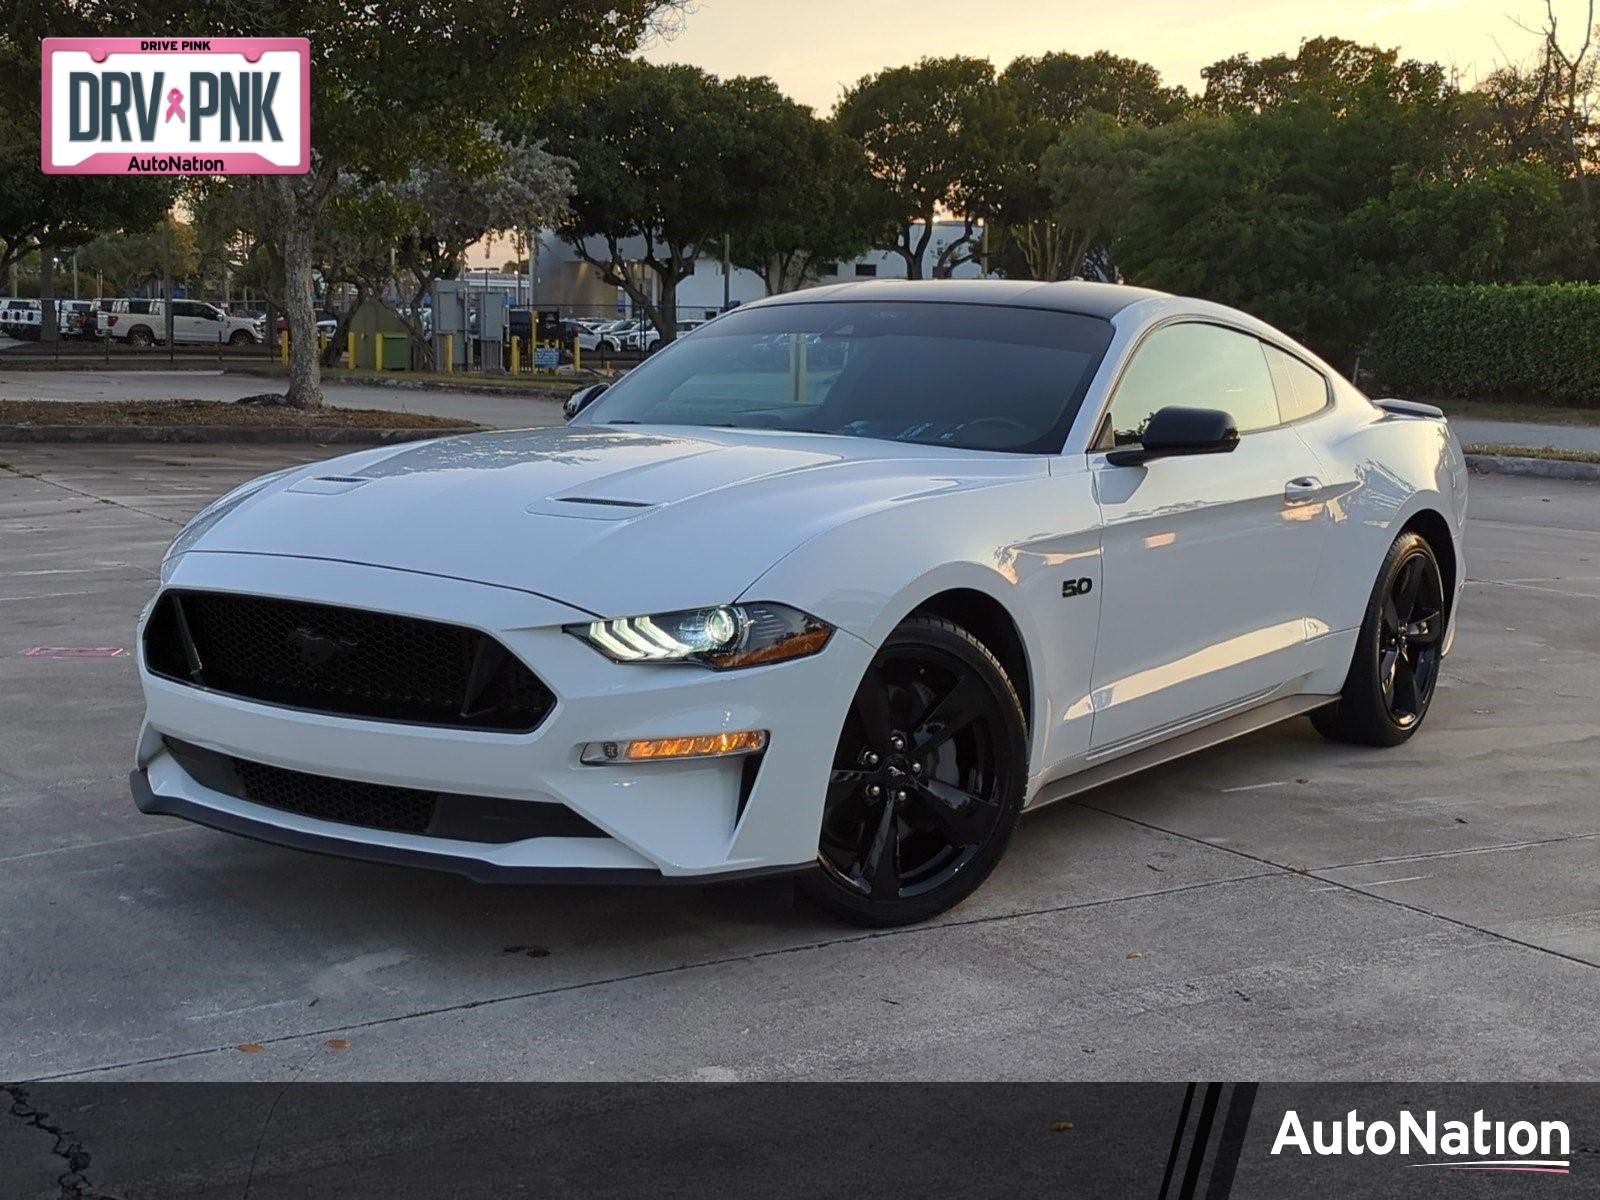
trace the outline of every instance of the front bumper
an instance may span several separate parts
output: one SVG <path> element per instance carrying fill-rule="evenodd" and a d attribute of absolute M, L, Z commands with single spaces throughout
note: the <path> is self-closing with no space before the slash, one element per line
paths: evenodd
<path fill-rule="evenodd" d="M 258 703 L 181 684 L 149 673 L 139 651 L 146 712 L 132 784 L 138 807 L 278 844 L 349 857 L 449 870 L 480 880 L 637 882 L 741 876 L 802 869 L 814 862 L 827 776 L 847 706 L 873 650 L 841 630 L 820 654 L 785 664 L 721 673 L 690 666 L 615 664 L 560 629 L 589 615 L 537 595 L 489 585 L 345 563 L 244 554 L 190 552 L 169 567 L 167 585 L 361 607 L 483 629 L 524 660 L 556 695 L 555 707 L 532 733 L 499 733 L 350 718 Z M 601 830 L 602 837 L 539 837 L 507 843 L 479 843 L 344 824 L 269 807 L 205 787 L 168 750 L 167 738 L 290 771 L 384 785 L 564 805 Z M 744 728 L 767 729 L 771 739 L 753 773 L 743 758 L 595 766 L 578 759 L 584 743 L 705 733 Z"/>

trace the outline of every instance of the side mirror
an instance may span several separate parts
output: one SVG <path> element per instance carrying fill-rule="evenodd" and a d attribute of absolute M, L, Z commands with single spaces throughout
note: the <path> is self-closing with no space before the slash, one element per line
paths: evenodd
<path fill-rule="evenodd" d="M 1170 405 L 1159 410 L 1150 418 L 1139 445 L 1111 451 L 1106 460 L 1114 466 L 1137 465 L 1153 459 L 1164 457 L 1232 452 L 1238 444 L 1239 434 L 1233 418 L 1223 411 Z"/>
<path fill-rule="evenodd" d="M 606 383 L 597 383 L 574 391 L 565 402 L 563 406 L 564 419 L 570 421 L 593 402 L 610 385 Z"/>

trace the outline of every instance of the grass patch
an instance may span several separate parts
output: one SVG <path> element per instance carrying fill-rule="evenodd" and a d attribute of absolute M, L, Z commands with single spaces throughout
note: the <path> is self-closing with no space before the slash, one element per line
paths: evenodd
<path fill-rule="evenodd" d="M 1449 418 L 1578 426 L 1600 426 L 1600 406 L 1590 407 L 1555 404 L 1529 400 L 1476 398 L 1433 398 L 1426 401 L 1442 409 Z"/>
<path fill-rule="evenodd" d="M 473 422 L 409 412 L 329 407 L 311 409 L 193 400 L 118 402 L 67 402 L 0 400 L 0 425 L 63 426 L 178 426 L 368 428 L 463 430 L 479 428 Z"/>
<path fill-rule="evenodd" d="M 1464 445 L 1464 453 L 1471 454 L 1544 459 L 1567 462 L 1600 463 L 1600 452 L 1549 447 L 1536 448 L 1498 444 L 1475 444 Z"/>

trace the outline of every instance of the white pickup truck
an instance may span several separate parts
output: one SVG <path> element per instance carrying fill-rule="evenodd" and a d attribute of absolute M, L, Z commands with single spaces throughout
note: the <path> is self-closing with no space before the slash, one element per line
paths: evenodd
<path fill-rule="evenodd" d="M 172 339 L 174 344 L 216 345 L 220 342 L 235 346 L 264 341 L 264 322 L 259 318 L 231 317 L 212 304 L 191 300 L 173 300 Z M 137 346 L 147 346 L 166 341 L 165 300 L 116 299 L 102 302 L 98 318 L 100 335 Z"/>

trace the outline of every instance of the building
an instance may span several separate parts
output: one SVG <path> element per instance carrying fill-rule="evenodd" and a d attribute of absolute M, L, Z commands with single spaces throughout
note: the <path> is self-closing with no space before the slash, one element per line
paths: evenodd
<path fill-rule="evenodd" d="M 548 232 L 541 235 L 533 264 L 532 305 L 539 308 L 559 308 L 565 317 L 630 317 L 638 314 L 625 290 L 602 280 L 597 270 L 578 256 L 567 242 Z M 730 304 L 746 303 L 767 296 L 766 286 L 756 273 L 735 266 L 725 282 L 722 262 L 710 255 L 703 255 L 676 290 L 680 319 L 711 317 L 723 309 L 725 294 Z M 904 260 L 896 253 L 874 250 L 856 259 L 833 264 L 813 284 L 833 283 L 866 278 L 902 278 L 906 274 Z M 962 221 L 938 221 L 926 255 L 924 274 L 929 275 L 942 250 L 963 234 Z M 529 279 L 474 270 L 472 279 L 483 278 L 484 286 L 514 292 L 518 303 L 529 303 Z M 956 278 L 977 278 L 983 274 L 979 262 L 967 262 L 953 272 Z M 634 261 L 634 273 L 653 291 L 657 286 L 656 277 Z M 642 237 L 623 242 L 624 253 L 644 254 Z M 604 241 L 594 239 L 594 254 L 605 254 Z"/>

